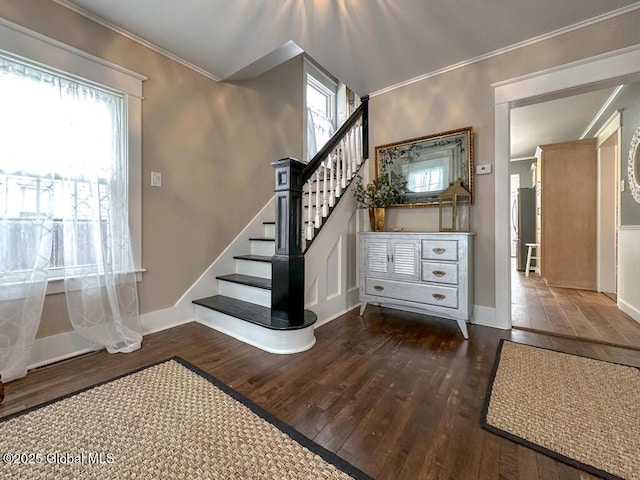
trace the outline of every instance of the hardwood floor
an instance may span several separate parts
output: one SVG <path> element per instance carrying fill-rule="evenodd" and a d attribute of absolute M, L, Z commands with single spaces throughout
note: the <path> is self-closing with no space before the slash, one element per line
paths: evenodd
<path fill-rule="evenodd" d="M 640 367 L 640 352 L 515 330 L 506 331 L 471 325 L 469 341 L 463 339 L 455 322 L 369 306 L 363 319 L 357 315 L 357 309 L 316 330 L 317 344 L 309 351 L 292 355 L 275 355 L 258 350 L 194 322 L 145 337 L 142 348 L 135 353 L 110 355 L 102 351 L 30 372 L 25 378 L 7 384 L 5 402 L 0 407 L 1 417 L 166 358 L 177 355 L 215 376 L 304 434 L 377 479 L 589 479 L 594 477 L 480 428 L 480 414 L 498 342 L 501 338 Z"/>
<path fill-rule="evenodd" d="M 523 272 L 512 269 L 512 324 L 514 328 L 545 333 L 570 338 L 576 338 L 616 346 L 640 350 L 640 324 L 617 308 L 615 300 L 605 294 L 592 291 L 553 287 L 548 287 L 540 276 L 532 274 L 527 278 Z"/>

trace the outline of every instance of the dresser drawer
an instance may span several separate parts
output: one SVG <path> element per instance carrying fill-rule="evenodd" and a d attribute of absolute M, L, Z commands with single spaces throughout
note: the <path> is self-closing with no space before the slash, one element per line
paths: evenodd
<path fill-rule="evenodd" d="M 436 239 L 422 240 L 422 258 L 432 260 L 443 260 L 454 261 L 458 260 L 458 242 L 455 240 L 440 240 Z"/>
<path fill-rule="evenodd" d="M 458 306 L 458 289 L 454 287 L 426 285 L 409 283 L 382 279 L 365 278 L 365 291 L 366 295 L 401 300 L 444 307 L 456 309 Z"/>
<path fill-rule="evenodd" d="M 456 263 L 443 263 L 426 261 L 422 261 L 422 268 L 421 279 L 422 281 L 447 284 L 453 285 L 457 285 L 459 281 L 459 265 Z"/>

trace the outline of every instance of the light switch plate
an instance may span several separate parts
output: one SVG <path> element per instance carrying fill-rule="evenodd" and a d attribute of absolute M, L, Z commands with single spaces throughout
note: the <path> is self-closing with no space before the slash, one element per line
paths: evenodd
<path fill-rule="evenodd" d="M 151 186 L 159 187 L 162 186 L 162 173 L 160 172 L 151 172 Z"/>

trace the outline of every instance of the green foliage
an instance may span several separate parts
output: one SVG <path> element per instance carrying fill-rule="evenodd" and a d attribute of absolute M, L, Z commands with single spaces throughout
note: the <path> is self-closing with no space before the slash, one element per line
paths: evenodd
<path fill-rule="evenodd" d="M 390 205 L 402 203 L 407 181 L 404 176 L 393 173 L 379 176 L 367 185 L 363 185 L 363 178 L 359 175 L 356 177 L 353 192 L 359 208 L 365 208 L 386 207 Z"/>

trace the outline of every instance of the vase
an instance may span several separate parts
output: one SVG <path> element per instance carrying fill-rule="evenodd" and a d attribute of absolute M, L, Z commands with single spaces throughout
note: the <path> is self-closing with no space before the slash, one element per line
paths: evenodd
<path fill-rule="evenodd" d="M 384 231 L 384 226 L 386 209 L 383 207 L 370 208 L 369 211 L 370 225 L 372 231 Z"/>

